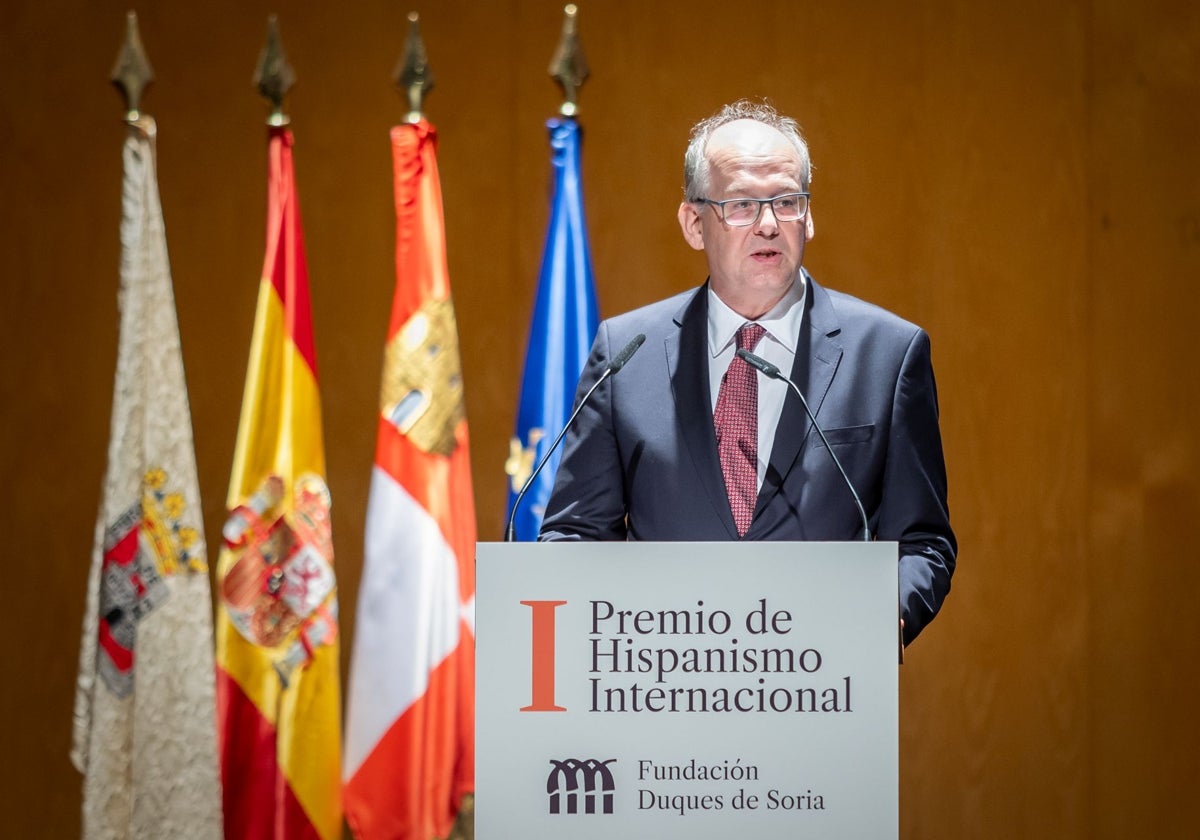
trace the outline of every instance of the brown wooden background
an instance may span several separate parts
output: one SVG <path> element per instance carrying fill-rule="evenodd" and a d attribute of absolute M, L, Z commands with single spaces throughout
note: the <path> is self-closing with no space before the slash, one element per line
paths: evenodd
<path fill-rule="evenodd" d="M 1200 298 L 1200 6 L 1187 1 L 1043 0 L 844 3 L 584 0 L 579 20 L 594 75 L 582 92 L 586 200 L 601 308 L 609 316 L 703 280 L 703 260 L 681 242 L 675 219 L 685 134 L 692 122 L 738 96 L 768 96 L 805 125 L 817 167 L 813 203 L 817 232 L 807 264 L 824 283 L 876 301 L 924 325 L 932 335 L 961 564 L 949 602 L 902 668 L 901 799 L 904 838 L 1180 838 L 1198 836 L 1200 572 L 1194 527 L 1200 514 L 1196 335 Z M 159 78 L 143 104 L 160 122 L 160 175 L 210 544 L 219 535 L 263 250 L 266 111 L 249 82 L 273 10 L 300 82 L 289 98 L 310 264 L 347 653 L 352 639 L 376 399 L 394 272 L 388 129 L 404 111 L 389 82 L 410 7 L 418 9 L 438 84 L 427 110 L 439 129 L 451 273 L 461 331 L 481 539 L 500 538 L 506 453 L 545 223 L 549 176 L 544 122 L 560 101 L 545 71 L 562 21 L 557 0 L 312 2 L 211 0 L 203 3 L 140 2 L 142 34 Z M 3 633 L 0 772 L 5 837 L 76 837 L 81 783 L 67 758 L 84 582 L 106 451 L 115 351 L 122 106 L 107 82 L 129 4 L 112 0 L 7 0 L 0 8 L 0 449 Z"/>

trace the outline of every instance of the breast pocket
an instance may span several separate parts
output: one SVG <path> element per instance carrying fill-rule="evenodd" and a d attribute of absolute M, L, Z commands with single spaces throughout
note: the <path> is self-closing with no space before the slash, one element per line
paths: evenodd
<path fill-rule="evenodd" d="M 875 428 L 874 424 L 826 429 L 823 430 L 830 446 L 835 446 L 868 442 L 872 439 Z M 821 436 L 814 431 L 809 438 L 809 448 L 819 448 L 824 446 Z"/>

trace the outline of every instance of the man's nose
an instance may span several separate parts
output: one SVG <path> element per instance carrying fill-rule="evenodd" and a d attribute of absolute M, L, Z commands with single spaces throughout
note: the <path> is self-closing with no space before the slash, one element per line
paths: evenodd
<path fill-rule="evenodd" d="M 768 233 L 778 232 L 779 227 L 779 223 L 774 213 L 772 205 L 769 203 L 762 204 L 758 220 L 755 226 L 756 231 L 761 230 Z"/>

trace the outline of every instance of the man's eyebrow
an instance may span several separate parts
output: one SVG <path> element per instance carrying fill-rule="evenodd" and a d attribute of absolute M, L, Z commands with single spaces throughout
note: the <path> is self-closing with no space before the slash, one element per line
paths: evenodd
<path fill-rule="evenodd" d="M 736 184 L 732 184 L 726 189 L 727 197 L 734 198 L 746 198 L 757 197 L 750 194 L 753 190 L 748 186 Z M 790 186 L 783 186 L 775 185 L 770 191 L 768 195 L 756 196 L 759 198 L 772 198 L 782 195 L 803 192 L 799 185 Z"/>

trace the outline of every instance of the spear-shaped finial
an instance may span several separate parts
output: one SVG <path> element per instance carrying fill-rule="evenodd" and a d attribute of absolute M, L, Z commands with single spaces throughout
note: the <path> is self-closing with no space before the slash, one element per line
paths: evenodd
<path fill-rule="evenodd" d="M 413 11 L 408 14 L 409 27 L 403 54 L 397 62 L 392 75 L 395 85 L 406 96 L 409 109 L 404 118 L 405 123 L 416 123 L 422 118 L 422 108 L 424 96 L 434 88 L 434 77 L 428 62 L 424 43 L 420 33 L 418 12 Z"/>
<path fill-rule="evenodd" d="M 549 67 L 549 73 L 562 87 L 565 99 L 559 110 L 560 115 L 571 117 L 577 115 L 579 90 L 589 74 L 589 68 L 578 36 L 577 11 L 575 4 L 568 4 L 564 10 L 564 20 L 560 40 Z"/>
<path fill-rule="evenodd" d="M 133 122 L 139 119 L 140 98 L 143 91 L 154 79 L 154 73 L 146 55 L 140 38 L 136 13 L 132 10 L 127 13 L 125 39 L 120 49 L 110 77 L 113 84 L 121 91 L 126 103 L 125 121 Z"/>
<path fill-rule="evenodd" d="M 269 15 L 267 41 L 260 54 L 253 81 L 261 95 L 270 102 L 272 109 L 267 119 L 268 125 L 279 126 L 288 124 L 290 119 L 283 111 L 283 98 L 296 81 L 293 69 L 289 63 L 283 49 L 276 15 Z"/>

